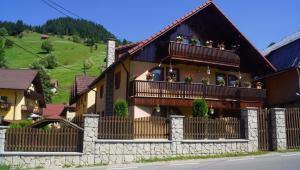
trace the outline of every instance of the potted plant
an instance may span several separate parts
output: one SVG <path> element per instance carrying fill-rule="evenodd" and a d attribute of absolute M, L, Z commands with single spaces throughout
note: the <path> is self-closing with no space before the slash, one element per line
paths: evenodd
<path fill-rule="evenodd" d="M 197 45 L 198 41 L 196 38 L 192 38 L 189 40 L 189 44 L 193 45 Z"/>
<path fill-rule="evenodd" d="M 212 40 L 208 40 L 208 42 L 207 40 L 205 44 L 206 46 L 207 47 L 212 48 L 213 46 L 213 41 Z"/>
<path fill-rule="evenodd" d="M 153 81 L 154 79 L 154 74 L 150 72 L 148 72 L 146 76 L 146 79 L 149 81 Z"/>
<path fill-rule="evenodd" d="M 217 80 L 218 85 L 223 86 L 225 86 L 225 80 L 222 78 Z"/>
<path fill-rule="evenodd" d="M 203 84 L 205 85 L 209 85 L 209 79 L 207 78 L 203 78 L 202 81 Z"/>
<path fill-rule="evenodd" d="M 168 76 L 168 81 L 171 82 L 176 82 L 177 80 L 177 79 L 176 75 L 171 74 L 171 75 Z"/>
<path fill-rule="evenodd" d="M 256 88 L 258 89 L 262 89 L 262 83 L 260 82 L 256 82 Z"/>
<path fill-rule="evenodd" d="M 185 82 L 187 83 L 191 83 L 193 80 L 192 76 L 190 75 L 192 74 L 187 74 L 185 77 Z"/>
<path fill-rule="evenodd" d="M 244 86 L 247 88 L 251 88 L 252 85 L 250 81 L 246 81 L 245 83 L 244 81 Z"/>
<path fill-rule="evenodd" d="M 221 50 L 225 50 L 225 44 L 226 43 L 222 42 L 218 44 L 218 48 Z"/>
<path fill-rule="evenodd" d="M 183 42 L 183 37 L 179 35 L 179 36 L 176 37 L 176 42 L 180 43 Z"/>

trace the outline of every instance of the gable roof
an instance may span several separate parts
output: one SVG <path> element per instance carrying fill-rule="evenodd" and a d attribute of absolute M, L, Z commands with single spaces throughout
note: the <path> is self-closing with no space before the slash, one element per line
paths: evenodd
<path fill-rule="evenodd" d="M 28 89 L 36 77 L 38 73 L 38 71 L 37 70 L 25 69 L 0 69 L 0 89 L 11 89 L 24 90 Z"/>
<path fill-rule="evenodd" d="M 287 45 L 299 39 L 300 39 L 300 31 L 299 31 L 295 33 L 286 37 L 280 41 L 270 46 L 263 50 L 262 54 L 265 56 L 269 55 L 272 52 L 277 50 L 282 47 Z"/>
<path fill-rule="evenodd" d="M 211 6 L 212 7 L 216 9 L 226 21 L 227 23 L 231 25 L 234 29 L 252 49 L 255 53 L 259 55 L 259 56 L 263 61 L 266 65 L 270 66 L 272 71 L 276 71 L 276 69 L 260 52 L 239 30 L 221 11 L 212 1 L 209 1 L 201 5 L 184 16 L 173 22 L 173 23 L 166 27 L 161 30 L 147 39 L 143 41 L 136 43 L 131 46 L 127 46 L 127 48 L 121 48 L 122 50 L 126 49 L 127 51 L 122 53 L 118 55 L 119 59 L 124 59 L 127 57 L 131 56 L 145 47 L 154 41 L 181 24 L 200 12 L 207 8 Z M 115 62 L 105 70 L 91 83 L 90 87 L 94 86 L 99 80 L 103 78 L 106 72 L 116 66 L 120 61 L 118 60 L 119 61 Z"/>
<path fill-rule="evenodd" d="M 48 117 L 57 116 L 61 116 L 61 115 L 65 110 L 65 105 L 63 104 L 48 104 L 47 103 L 46 108 L 43 109 L 43 116 Z"/>
<path fill-rule="evenodd" d="M 89 91 L 89 86 L 96 78 L 95 76 L 91 76 L 77 75 L 76 77 L 75 75 L 75 80 L 71 89 L 70 99 L 69 103 L 70 105 L 76 102 L 77 99 L 83 94 L 88 91 Z"/>
<path fill-rule="evenodd" d="M 174 22 L 170 25 L 166 27 L 160 31 L 153 35 L 147 39 L 141 42 L 136 46 L 129 50 L 128 51 L 129 54 L 131 55 L 143 48 L 147 45 L 149 44 L 166 33 L 172 29 L 176 27 L 184 22 L 189 19 L 196 14 L 200 12 L 206 8 L 210 6 L 214 7 L 225 19 L 241 36 L 260 56 L 275 72 L 276 69 L 260 52 L 245 36 L 222 12 L 212 1 L 209 1 L 198 7 L 192 11 Z"/>

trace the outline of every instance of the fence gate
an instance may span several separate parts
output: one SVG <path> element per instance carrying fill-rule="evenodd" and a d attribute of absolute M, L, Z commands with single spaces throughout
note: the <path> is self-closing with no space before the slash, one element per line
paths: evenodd
<path fill-rule="evenodd" d="M 293 149 L 300 148 L 300 108 L 288 108 L 285 113 L 286 125 L 287 143 L 288 150 L 289 149 Z"/>
<path fill-rule="evenodd" d="M 259 150 L 267 151 L 272 149 L 271 146 L 271 126 L 270 117 L 270 113 L 268 109 L 260 109 L 258 113 L 258 144 Z"/>

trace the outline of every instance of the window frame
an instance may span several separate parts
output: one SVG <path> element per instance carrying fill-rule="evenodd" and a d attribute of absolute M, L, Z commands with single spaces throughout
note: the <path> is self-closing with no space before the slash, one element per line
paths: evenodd
<path fill-rule="evenodd" d="M 150 70 L 149 71 L 151 74 L 154 70 L 158 69 L 156 70 L 161 70 L 161 75 L 160 80 L 158 80 L 159 81 L 164 81 L 165 79 L 164 71 L 164 67 L 155 67 Z M 155 80 L 153 81 L 157 81 L 157 80 Z"/>

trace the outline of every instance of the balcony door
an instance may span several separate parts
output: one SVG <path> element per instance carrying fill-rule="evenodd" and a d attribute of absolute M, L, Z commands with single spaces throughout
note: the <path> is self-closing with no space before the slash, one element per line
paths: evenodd
<path fill-rule="evenodd" d="M 153 75 L 154 76 L 153 81 L 164 81 L 164 69 L 159 67 L 157 67 L 150 70 L 150 71 Z"/>

